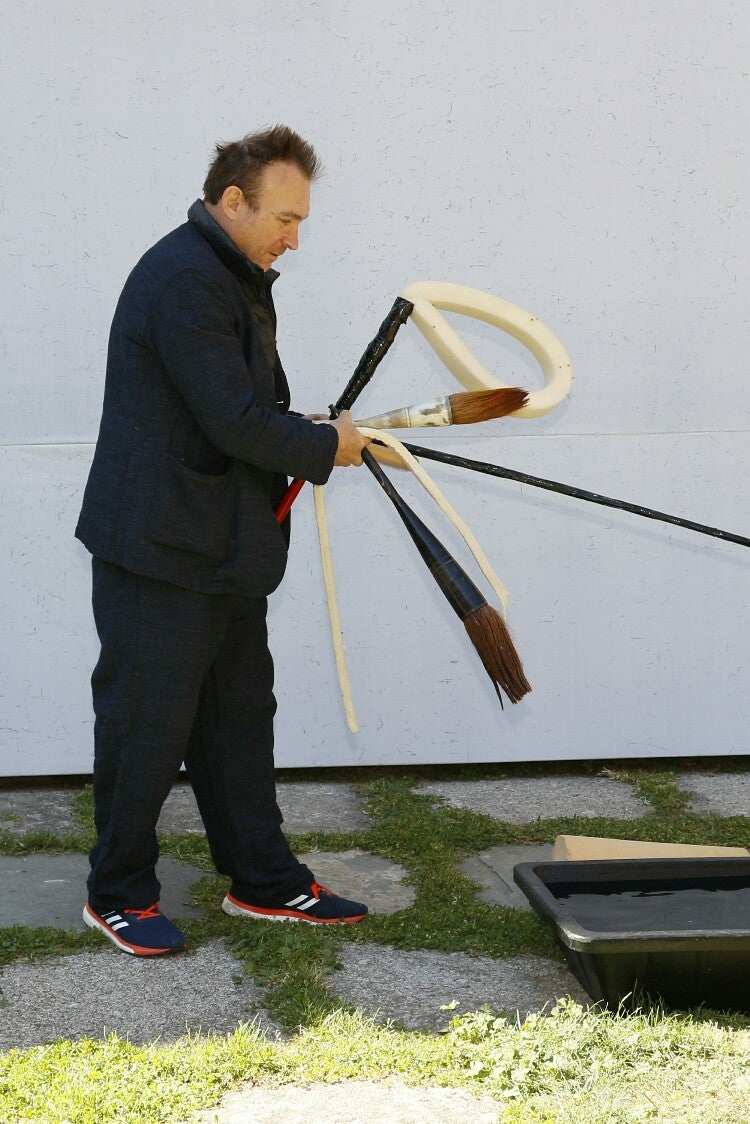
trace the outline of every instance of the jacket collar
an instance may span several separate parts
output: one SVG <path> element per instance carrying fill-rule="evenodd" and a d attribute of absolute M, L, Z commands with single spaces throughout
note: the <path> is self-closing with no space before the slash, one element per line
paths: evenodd
<path fill-rule="evenodd" d="M 264 271 L 247 257 L 234 243 L 229 236 L 206 209 L 203 202 L 199 198 L 190 207 L 188 213 L 188 221 L 194 225 L 208 242 L 221 260 L 230 270 L 242 279 L 248 281 L 260 295 L 265 295 L 279 275 L 277 271 L 271 269 Z"/>

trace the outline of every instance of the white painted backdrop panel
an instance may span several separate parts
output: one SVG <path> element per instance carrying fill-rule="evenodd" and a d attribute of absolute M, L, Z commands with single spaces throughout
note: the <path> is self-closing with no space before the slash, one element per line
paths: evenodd
<path fill-rule="evenodd" d="M 108 325 L 123 280 L 143 249 L 180 221 L 199 191 L 213 144 L 264 123 L 286 120 L 315 142 L 327 167 L 298 256 L 287 255 L 277 289 L 281 351 L 301 409 L 321 408 L 337 394 L 400 287 L 416 279 L 446 279 L 488 290 L 533 311 L 559 335 L 572 355 L 577 378 L 571 400 L 547 418 L 417 439 L 749 533 L 747 373 L 747 120 L 750 7 L 741 0 L 667 0 L 659 5 L 581 0 L 445 3 L 227 3 L 213 12 L 195 0 L 154 4 L 32 2 L 11 4 L 5 20 L 2 204 L 0 493 L 4 523 L 0 599 L 4 631 L 0 693 L 0 775 L 88 772 L 92 761 L 88 675 L 97 650 L 89 606 L 88 557 L 71 536 L 98 426 Z M 433 588 L 383 496 L 363 472 L 336 473 L 329 498 L 346 639 L 362 733 L 352 738 L 343 721 L 327 633 L 309 493 L 298 500 L 290 571 L 271 608 L 280 702 L 277 761 L 283 765 L 746 753 L 749 563 L 743 549 L 505 482 L 435 468 L 436 477 L 474 529 L 511 590 L 511 623 L 535 690 L 521 705 L 501 712 L 458 622 Z M 418 333 L 407 325 L 362 402 L 363 414 L 454 387 Z M 483 326 L 460 321 L 460 329 L 485 362 L 513 382 L 537 384 L 535 364 L 514 342 Z M 457 540 L 403 476 L 404 491 L 463 559 Z"/>

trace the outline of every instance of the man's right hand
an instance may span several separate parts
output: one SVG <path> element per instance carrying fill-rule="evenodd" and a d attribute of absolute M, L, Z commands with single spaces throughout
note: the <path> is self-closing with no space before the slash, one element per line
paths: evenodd
<path fill-rule="evenodd" d="M 362 464 L 362 450 L 371 443 L 371 439 L 362 435 L 358 429 L 353 425 L 350 411 L 343 410 L 337 418 L 329 422 L 336 430 L 338 437 L 338 449 L 334 461 L 335 466 L 343 467 Z"/>

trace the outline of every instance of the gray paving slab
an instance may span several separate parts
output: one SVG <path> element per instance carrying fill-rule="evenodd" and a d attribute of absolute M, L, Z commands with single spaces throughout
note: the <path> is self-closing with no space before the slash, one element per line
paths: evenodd
<path fill-rule="evenodd" d="M 629 784 L 605 777 L 563 776 L 533 778 L 513 778 L 498 780 L 460 781 L 425 781 L 414 787 L 416 792 L 442 798 L 451 807 L 469 809 L 507 823 L 522 824 L 562 816 L 607 817 L 630 820 L 640 818 L 653 810 L 637 797 Z"/>
<path fill-rule="evenodd" d="M 48 831 L 64 837 L 77 829 L 73 813 L 74 789 L 49 789 L 41 787 L 22 788 L 0 789 L 0 831 L 7 831 L 15 835 L 24 836 L 40 831 Z"/>
<path fill-rule="evenodd" d="M 366 904 L 372 914 L 391 914 L 412 905 L 416 896 L 413 888 L 404 882 L 407 874 L 403 867 L 379 856 L 358 849 L 341 852 L 309 852 L 298 856 L 313 872 L 317 880 L 340 895 Z"/>
<path fill-rule="evenodd" d="M 551 1008 L 558 998 L 570 995 L 583 1004 L 591 1002 L 573 975 L 562 964 L 533 956 L 522 956 L 501 960 L 464 954 L 422 950 L 406 951 L 387 946 L 353 945 L 344 946 L 339 956 L 342 967 L 327 978 L 326 985 L 336 996 L 353 1004 L 380 1021 L 391 1020 L 409 1029 L 441 1031 L 455 1014 L 477 1009 L 486 1004 L 498 1011 L 523 1018 L 529 1013 Z M 458 1005 L 454 1011 L 445 1011 L 440 1008 L 456 1000 Z"/>
<path fill-rule="evenodd" d="M 205 1111 L 193 1118 L 193 1124 L 288 1124 L 317 1119 L 330 1124 L 371 1124 L 374 1119 L 390 1124 L 453 1124 L 463 1120 L 476 1124 L 497 1124 L 502 1104 L 485 1095 L 478 1097 L 464 1090 L 441 1087 L 408 1086 L 395 1080 L 382 1081 L 357 1081 L 299 1086 L 261 1087 L 251 1086 L 227 1096 L 219 1108 Z"/>
<path fill-rule="evenodd" d="M 87 857 L 81 854 L 34 854 L 22 856 L 0 856 L 0 928 L 15 925 L 35 927 L 53 927 L 76 931 L 83 929 L 81 910 L 86 899 Z M 365 852 L 352 850 L 338 853 L 312 852 L 300 856 L 314 871 L 319 881 L 345 896 L 364 901 L 373 913 L 389 914 L 408 907 L 414 902 L 415 891 L 403 882 L 407 874 L 403 868 L 381 857 Z M 163 854 L 159 860 L 157 873 L 162 885 L 161 908 L 172 919 L 203 916 L 203 911 L 191 905 L 191 888 L 195 882 L 206 876 L 207 872 Z"/>
<path fill-rule="evenodd" d="M 278 802 L 284 818 L 284 831 L 295 834 L 313 831 L 328 832 L 344 832 L 366 830 L 370 827 L 370 819 L 364 809 L 364 800 L 351 786 L 343 783 L 295 782 L 284 782 L 277 785 Z"/>
<path fill-rule="evenodd" d="M 79 854 L 33 854 L 16 857 L 0 857 L 0 928 L 15 925 L 35 927 L 52 927 L 76 931 L 85 928 L 81 917 L 86 898 L 86 882 L 89 866 L 87 856 Z M 206 876 L 206 872 L 165 855 L 160 858 L 157 869 L 162 886 L 161 905 L 164 913 L 171 918 L 201 917 L 203 912 L 190 905 L 191 887 L 197 880 Z"/>
<path fill-rule="evenodd" d="M 192 789 L 186 781 L 174 785 L 164 803 L 157 825 L 157 833 L 162 834 L 175 834 L 204 833 L 204 828 Z"/>
<path fill-rule="evenodd" d="M 173 1041 L 188 1031 L 231 1033 L 241 1023 L 257 1019 L 260 1029 L 272 1035 L 278 1029 L 261 1007 L 261 993 L 252 980 L 244 975 L 244 965 L 229 952 L 221 940 L 180 955 L 142 959 L 118 952 L 111 944 L 101 953 L 87 952 L 35 962 L 15 962 L 0 975 L 0 1050 L 31 1047 L 60 1039 L 101 1038 L 114 1032 L 136 1043 Z"/>
<path fill-rule="evenodd" d="M 313 831 L 330 832 L 344 832 L 367 830 L 371 822 L 364 809 L 364 800 L 348 784 L 309 782 L 284 782 L 277 785 L 278 802 L 284 819 L 284 831 L 294 835 Z M 162 833 L 197 833 L 203 831 L 203 826 L 191 787 L 187 782 L 179 782 L 173 787 L 162 810 L 157 830 Z"/>
<path fill-rule="evenodd" d="M 461 873 L 482 887 L 479 898 L 492 904 L 530 910 L 529 901 L 513 880 L 513 868 L 517 863 L 551 861 L 553 848 L 552 844 L 540 845 L 500 845 L 474 855 L 463 862 L 458 868 Z"/>
<path fill-rule="evenodd" d="M 700 814 L 714 814 L 722 816 L 750 816 L 750 773 L 726 773 L 720 774 L 691 773 L 680 775 L 677 781 L 679 787 L 690 794 L 690 808 Z"/>

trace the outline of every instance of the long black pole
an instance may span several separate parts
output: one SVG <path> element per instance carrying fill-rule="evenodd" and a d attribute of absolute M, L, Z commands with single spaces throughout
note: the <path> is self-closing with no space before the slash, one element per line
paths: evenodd
<path fill-rule="evenodd" d="M 514 480 L 534 487 L 556 492 L 589 502 L 629 512 L 645 518 L 664 522 L 750 548 L 750 538 L 628 502 L 490 463 L 478 461 L 432 449 L 404 443 L 406 449 L 414 455 L 493 476 Z"/>

